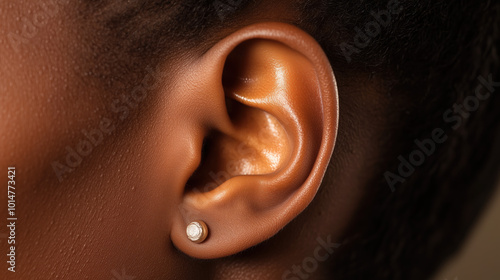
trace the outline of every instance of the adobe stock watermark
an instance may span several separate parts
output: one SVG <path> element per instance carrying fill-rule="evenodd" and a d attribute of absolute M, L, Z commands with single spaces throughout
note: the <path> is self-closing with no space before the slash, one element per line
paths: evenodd
<path fill-rule="evenodd" d="M 220 20 L 223 21 L 230 14 L 235 12 L 244 0 L 215 0 L 212 4 Z"/>
<path fill-rule="evenodd" d="M 311 256 L 305 257 L 299 265 L 294 264 L 290 269 L 284 271 L 281 278 L 283 280 L 301 280 L 308 279 L 318 268 L 320 263 L 326 262 L 335 251 L 338 248 L 342 245 L 339 243 L 332 243 L 330 234 L 325 240 L 321 237 L 317 237 L 316 241 L 318 244 L 314 250 Z"/>
<path fill-rule="evenodd" d="M 416 168 L 422 165 L 428 157 L 432 156 L 437 149 L 437 145 L 445 143 L 448 138 L 443 128 L 436 128 L 431 132 L 431 137 L 423 140 L 415 139 L 414 142 L 416 147 L 406 159 L 402 154 L 398 156 L 399 163 L 397 174 L 387 171 L 383 174 L 392 192 L 395 192 L 395 186 L 399 183 L 403 183 L 415 172 Z M 455 104 L 443 113 L 443 120 L 450 125 L 453 130 L 457 129 L 463 124 L 464 120 L 469 118 L 471 114 L 479 109 L 481 102 L 487 100 L 495 90 L 495 88 L 500 86 L 500 82 L 493 81 L 492 73 L 486 78 L 480 76 L 476 79 L 480 82 L 475 89 L 474 94 L 466 97 L 461 104 Z"/>
<path fill-rule="evenodd" d="M 342 42 L 339 46 L 347 62 L 350 63 L 354 54 L 360 53 L 362 49 L 367 47 L 373 39 L 381 34 L 382 28 L 386 28 L 391 24 L 393 16 L 399 14 L 403 10 L 403 6 L 400 4 L 399 0 L 390 0 L 387 5 L 385 10 L 381 10 L 377 12 L 371 10 L 370 14 L 373 18 L 373 20 L 366 23 L 364 27 L 364 31 L 357 27 L 355 28 L 356 34 L 354 38 L 352 43 Z"/>
<path fill-rule="evenodd" d="M 73 146 L 69 145 L 65 147 L 66 154 L 63 160 L 55 160 L 50 164 L 59 182 L 62 182 L 67 174 L 71 173 L 82 164 L 83 160 L 91 154 L 97 147 L 103 143 L 105 137 L 113 133 L 118 125 L 126 120 L 130 116 L 132 111 L 136 109 L 146 98 L 150 91 L 158 87 L 163 74 L 159 68 L 153 70 L 149 65 L 146 69 L 147 73 L 139 85 L 133 88 L 131 92 L 126 94 L 121 94 L 120 98 L 115 98 L 110 105 L 110 111 L 114 114 L 112 118 L 102 117 L 98 125 L 94 128 L 81 130 L 81 137 L 77 144 Z"/>
<path fill-rule="evenodd" d="M 22 29 L 14 31 L 10 31 L 7 37 L 9 43 L 16 53 L 19 53 L 23 44 L 28 44 L 30 39 L 32 39 L 39 33 L 40 29 L 45 27 L 52 18 L 56 17 L 63 5 L 68 5 L 70 0 L 50 0 L 46 1 L 41 1 L 37 3 L 38 9 L 36 10 L 28 16 L 24 16 L 19 19 L 22 23 Z"/>
<path fill-rule="evenodd" d="M 120 273 L 116 270 L 112 270 L 111 273 L 113 276 L 112 280 L 133 280 L 137 277 L 136 276 L 132 276 L 127 274 L 125 270 L 125 268 L 122 268 Z"/>

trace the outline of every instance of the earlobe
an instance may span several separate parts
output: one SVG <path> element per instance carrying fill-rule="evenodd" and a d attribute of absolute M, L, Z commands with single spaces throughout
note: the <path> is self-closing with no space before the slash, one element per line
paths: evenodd
<path fill-rule="evenodd" d="M 199 258 L 217 258 L 233 254 L 255 245 L 271 237 L 292 220 L 309 205 L 319 188 L 333 151 L 338 123 L 338 100 L 335 80 L 329 62 L 317 42 L 304 32 L 290 25 L 279 23 L 263 23 L 244 28 L 220 41 L 191 65 L 192 69 L 182 82 L 189 83 L 185 98 L 179 106 L 186 106 L 189 118 L 186 138 L 194 149 L 192 153 L 183 158 L 191 162 L 190 169 L 182 171 L 189 176 L 179 183 L 179 210 L 172 225 L 171 237 L 175 246 L 188 255 Z M 201 242 L 193 242 L 186 236 L 186 227 L 195 220 L 203 220 L 208 226 L 204 229 L 211 232 Z"/>

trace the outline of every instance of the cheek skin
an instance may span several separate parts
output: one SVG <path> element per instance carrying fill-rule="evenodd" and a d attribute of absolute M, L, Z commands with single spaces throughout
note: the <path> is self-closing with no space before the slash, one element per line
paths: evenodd
<path fill-rule="evenodd" d="M 149 108 L 144 106 L 124 120 L 111 109 L 112 101 L 104 98 L 105 94 L 86 82 L 79 71 L 79 63 L 75 58 L 86 46 L 72 20 L 74 15 L 66 1 L 61 1 L 57 9 L 51 12 L 45 23 L 38 25 L 33 33 L 22 35 L 27 21 L 33 21 L 33 15 L 40 10 L 40 3 L 25 1 L 15 5 L 2 1 L 0 19 L 0 129 L 0 172 L 7 172 L 7 166 L 16 166 L 17 234 L 17 273 L 9 275 L 10 279 L 28 279 L 40 276 L 66 279 L 78 274 L 93 279 L 110 279 L 124 274 L 143 279 L 170 278 L 177 274 L 190 275 L 194 269 L 188 270 L 188 259 L 180 256 L 170 243 L 169 213 L 175 211 L 174 206 L 179 197 L 167 188 L 170 182 L 154 177 L 162 163 L 155 158 L 156 148 L 171 140 L 155 138 L 151 132 L 153 119 L 140 116 Z M 103 132 L 101 141 L 60 181 L 51 163 L 67 164 L 68 147 L 75 150 L 80 141 L 88 139 L 81 130 L 90 131 L 100 127 L 103 117 L 111 121 L 108 127 L 114 128 L 110 134 Z M 11 42 L 13 33 L 24 36 L 21 43 L 16 45 Z M 0 191 L 1 204 L 7 201 L 6 192 Z M 7 216 L 6 207 L 0 207 L 0 216 Z"/>

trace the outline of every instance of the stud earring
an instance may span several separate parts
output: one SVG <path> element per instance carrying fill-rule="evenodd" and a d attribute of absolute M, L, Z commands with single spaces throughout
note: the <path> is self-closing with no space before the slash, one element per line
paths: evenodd
<path fill-rule="evenodd" d="M 205 222 L 204 222 L 200 220 L 199 220 L 189 223 L 186 229 L 186 232 L 188 239 L 195 243 L 199 243 L 203 242 L 206 238 L 208 234 L 208 228 Z"/>

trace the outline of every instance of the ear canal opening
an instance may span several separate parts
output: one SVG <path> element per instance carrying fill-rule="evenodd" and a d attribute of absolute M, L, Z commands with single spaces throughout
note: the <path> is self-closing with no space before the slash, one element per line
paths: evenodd
<path fill-rule="evenodd" d="M 186 183 L 186 192 L 199 192 L 203 193 L 212 191 L 225 182 L 236 176 L 259 175 L 274 173 L 282 168 L 290 157 L 291 147 L 287 136 L 284 130 L 273 116 L 264 111 L 244 105 L 232 99 L 229 104 L 231 116 L 235 129 L 231 135 L 215 130 L 210 131 L 204 139 L 200 149 L 200 163 Z"/>
<path fill-rule="evenodd" d="M 200 163 L 196 169 L 187 181 L 185 191 L 188 192 L 207 192 L 211 190 L 217 186 L 208 185 L 203 182 L 207 182 L 205 174 L 207 169 L 208 162 L 212 152 L 213 144 L 213 139 L 216 133 L 215 131 L 210 131 L 207 135 L 203 140 L 201 147 L 200 154 Z"/>

